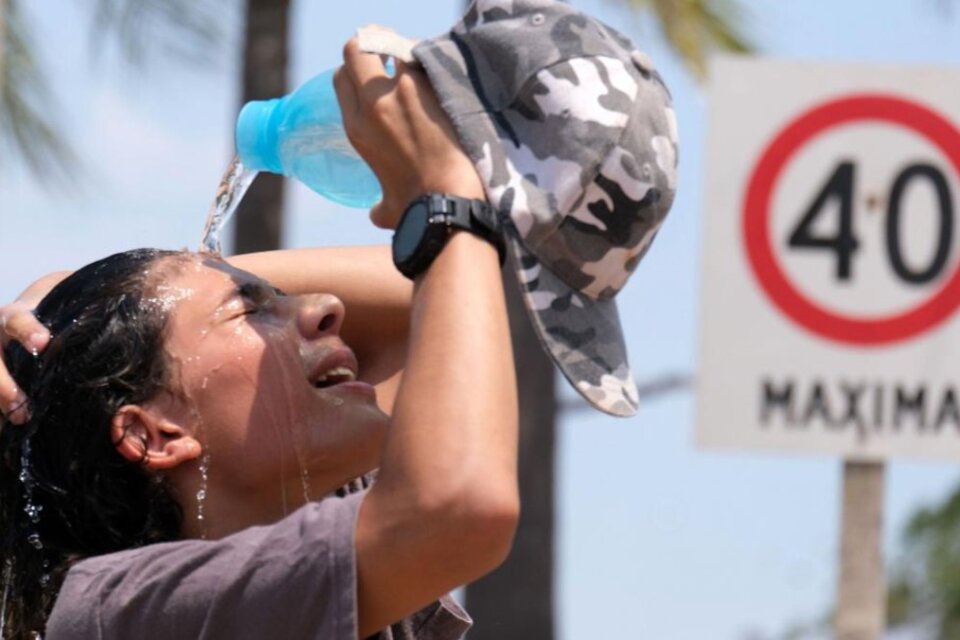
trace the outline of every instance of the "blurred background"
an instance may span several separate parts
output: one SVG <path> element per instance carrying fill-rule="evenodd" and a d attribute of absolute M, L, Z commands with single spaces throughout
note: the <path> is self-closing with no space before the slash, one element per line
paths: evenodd
<path fill-rule="evenodd" d="M 703 452 L 693 448 L 693 383 L 697 369 L 699 259 L 701 218 L 707 95 L 706 60 L 717 51 L 748 52 L 787 59 L 960 65 L 958 5 L 932 0 L 809 0 L 789 3 L 770 0 L 572 0 L 576 6 L 622 31 L 651 56 L 672 89 L 681 133 L 680 192 L 670 218 L 633 281 L 618 298 L 634 371 L 646 397 L 638 417 L 620 421 L 584 409 L 566 384 L 551 385 L 534 353 L 524 353 L 520 365 L 537 387 L 525 388 L 524 521 L 514 555 L 501 572 L 461 594 L 479 622 L 471 638 L 588 640 L 598 638 L 777 640 L 827 637 L 835 592 L 840 496 L 840 461 L 824 457 Z M 410 37 L 428 37 L 446 31 L 464 10 L 464 0 L 355 0 L 344 2 L 304 0 L 0 0 L 0 301 L 11 301 L 26 284 L 49 271 L 75 268 L 106 254 L 139 246 L 196 248 L 218 182 L 233 153 L 233 125 L 242 101 L 284 94 L 317 73 L 338 65 L 342 45 L 361 24 L 382 23 Z M 891 583 L 889 638 L 960 638 L 960 471 L 955 464 L 895 461 L 888 466 L 884 544 Z M 332 205 L 295 182 L 259 176 L 224 245 L 227 253 L 257 248 L 388 243 L 390 235 L 371 226 L 365 212 Z"/>

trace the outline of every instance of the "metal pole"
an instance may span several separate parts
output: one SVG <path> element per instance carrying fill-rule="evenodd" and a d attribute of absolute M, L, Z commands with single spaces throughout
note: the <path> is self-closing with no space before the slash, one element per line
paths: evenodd
<path fill-rule="evenodd" d="M 882 543 L 885 464 L 876 462 L 843 462 L 843 495 L 838 589 L 835 619 L 836 640 L 880 640 L 884 632 L 886 609 Z"/>

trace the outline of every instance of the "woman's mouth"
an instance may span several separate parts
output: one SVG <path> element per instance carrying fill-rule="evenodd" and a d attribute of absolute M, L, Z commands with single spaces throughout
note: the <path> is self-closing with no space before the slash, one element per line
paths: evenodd
<path fill-rule="evenodd" d="M 348 382 L 352 382 L 356 380 L 356 372 L 345 366 L 338 366 L 327 371 L 313 381 L 313 387 L 321 389 Z"/>

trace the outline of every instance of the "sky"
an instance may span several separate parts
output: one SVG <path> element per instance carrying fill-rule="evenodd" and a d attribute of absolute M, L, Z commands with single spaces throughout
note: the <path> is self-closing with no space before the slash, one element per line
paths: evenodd
<path fill-rule="evenodd" d="M 694 446 L 695 394 L 682 391 L 646 402 L 637 418 L 621 420 L 584 412 L 567 413 L 559 423 L 559 458 L 557 636 L 563 640 L 621 637 L 681 640 L 771 638 L 793 623 L 819 619 L 832 605 L 836 579 L 841 461 L 827 456 L 702 451 Z M 232 129 L 238 106 L 237 18 L 227 13 L 223 19 L 235 38 L 201 64 L 184 65 L 162 57 L 138 69 L 121 64 L 109 43 L 98 58 L 89 56 L 89 20 L 84 3 L 62 0 L 25 3 L 37 50 L 59 102 L 58 123 L 84 159 L 72 189 L 33 180 L 5 151 L 0 166 L 0 300 L 11 300 L 29 281 L 49 271 L 77 267 L 112 252 L 139 246 L 196 247 L 205 212 L 232 153 Z M 697 374 L 700 268 L 703 197 L 709 96 L 662 43 L 649 16 L 632 14 L 617 0 L 576 0 L 575 5 L 623 31 L 650 55 L 673 91 L 681 135 L 679 196 L 651 252 L 618 299 L 635 375 L 641 382 L 664 374 Z M 811 0 L 792 2 L 744 1 L 747 30 L 763 55 L 794 60 L 957 66 L 960 60 L 956 39 L 960 15 L 950 17 L 935 0 Z M 456 20 L 459 3 L 452 0 L 357 0 L 347 3 L 294 1 L 291 80 L 295 85 L 338 63 L 342 44 L 360 25 L 377 22 L 414 38 L 440 34 Z M 387 243 L 390 235 L 371 226 L 364 212 L 338 207 L 291 183 L 285 245 L 291 246 Z M 894 460 L 887 475 L 885 545 L 889 561 L 896 556 L 903 524 L 915 509 L 945 497 L 960 478 L 955 464 Z"/>

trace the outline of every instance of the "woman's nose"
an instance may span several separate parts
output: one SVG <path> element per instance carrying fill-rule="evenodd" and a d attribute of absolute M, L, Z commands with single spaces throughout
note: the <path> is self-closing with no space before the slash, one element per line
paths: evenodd
<path fill-rule="evenodd" d="M 314 339 L 330 335 L 339 335 L 345 314 L 345 309 L 341 300 L 332 294 L 315 294 L 313 295 L 302 296 L 298 317 L 298 325 L 302 335 L 309 339 Z"/>

